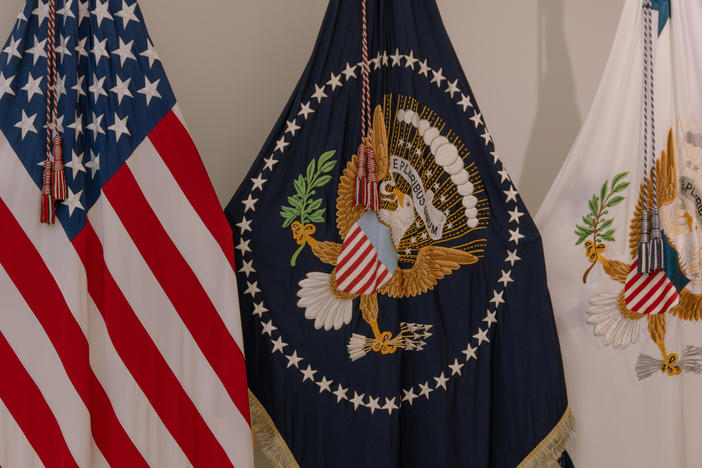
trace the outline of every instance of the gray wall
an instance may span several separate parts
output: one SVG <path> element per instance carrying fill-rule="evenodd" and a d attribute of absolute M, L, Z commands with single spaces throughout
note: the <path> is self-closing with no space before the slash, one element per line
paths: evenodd
<path fill-rule="evenodd" d="M 501 155 L 531 213 L 535 213 L 567 153 L 589 109 L 606 61 L 624 0 L 438 0 L 446 26 Z M 308 59 L 326 6 L 326 0 L 141 0 L 140 4 L 193 137 L 199 148 L 221 202 L 225 204 L 245 174 L 294 87 Z M 4 40 L 25 0 L 1 0 L 0 5 L 0 33 Z M 268 468 L 267 463 L 258 460 L 257 468 Z"/>

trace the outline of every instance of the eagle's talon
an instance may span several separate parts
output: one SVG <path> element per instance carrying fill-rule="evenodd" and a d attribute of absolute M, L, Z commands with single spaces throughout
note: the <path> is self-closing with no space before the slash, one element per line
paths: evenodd
<path fill-rule="evenodd" d="M 670 376 L 678 375 L 681 374 L 682 370 L 680 366 L 672 366 L 667 364 L 663 364 L 665 365 L 661 366 L 661 371 L 666 374 Z"/>
<path fill-rule="evenodd" d="M 391 332 L 386 331 L 379 334 L 374 340 L 373 344 L 371 348 L 373 352 L 379 352 L 382 354 L 394 354 L 397 350 L 397 346 L 389 343 L 392 339 L 392 335 Z"/>
<path fill-rule="evenodd" d="M 675 364 L 679 361 L 679 357 L 677 353 L 671 353 L 664 359 L 664 363 L 661 367 L 661 372 L 662 372 L 670 376 L 677 375 L 681 374 L 682 370 L 681 366 Z"/>
<path fill-rule="evenodd" d="M 359 334 L 353 333 L 347 346 L 351 359 L 356 360 L 364 356 L 371 351 L 385 355 L 393 354 L 400 349 L 411 351 L 419 351 L 423 350 L 426 343 L 426 339 L 431 336 L 430 330 L 431 325 L 401 322 L 400 330 L 394 335 L 389 331 L 381 332 L 379 328 L 376 320 L 371 320 L 370 324 L 373 331 L 373 336 L 369 337 Z"/>

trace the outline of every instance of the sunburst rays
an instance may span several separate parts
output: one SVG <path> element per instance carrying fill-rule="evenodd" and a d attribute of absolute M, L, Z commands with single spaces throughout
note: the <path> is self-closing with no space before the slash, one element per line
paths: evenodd
<path fill-rule="evenodd" d="M 451 130 L 446 131 L 446 123 L 434 110 L 426 106 L 421 106 L 416 99 L 401 95 L 385 94 L 383 104 L 383 108 L 388 134 L 388 147 L 389 155 L 405 159 L 412 165 L 420 176 L 425 189 L 435 193 L 433 205 L 447 216 L 441 240 L 431 239 L 420 216 L 415 213 L 415 221 L 406 232 L 398 246 L 400 261 L 410 263 L 414 261 L 419 250 L 429 245 L 443 245 L 448 247 L 466 249 L 471 253 L 482 258 L 487 244 L 485 239 L 470 240 L 459 245 L 452 243 L 471 233 L 485 229 L 489 218 L 489 204 L 486 197 L 480 195 L 485 193 L 485 187 L 474 162 L 470 160 L 470 153 L 460 137 Z M 417 114 L 418 118 L 427 120 L 432 126 L 437 128 L 457 148 L 474 189 L 473 193 L 479 200 L 477 204 L 479 224 L 474 228 L 469 228 L 462 204 L 462 199 L 451 179 L 435 161 L 433 156 L 415 126 L 397 121 L 397 115 L 399 110 L 411 110 Z M 388 174 L 385 180 L 392 180 L 397 189 L 405 193 L 410 193 L 410 184 L 403 178 Z M 392 210 L 397 207 L 394 196 L 381 197 L 380 208 Z"/>

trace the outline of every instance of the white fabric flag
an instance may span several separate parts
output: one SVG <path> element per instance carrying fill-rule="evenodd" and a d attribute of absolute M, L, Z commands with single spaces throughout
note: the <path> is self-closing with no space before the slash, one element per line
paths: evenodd
<path fill-rule="evenodd" d="M 699 467 L 702 456 L 702 322 L 702 130 L 702 3 L 698 0 L 653 1 L 651 8 L 653 63 L 653 106 L 644 104 L 644 37 L 647 9 L 641 0 L 627 0 L 604 76 L 588 118 L 535 220 L 544 240 L 548 277 L 565 365 L 569 399 L 578 424 L 569 449 L 576 467 Z M 636 273 L 644 189 L 650 209 L 655 197 L 659 206 L 665 268 L 647 276 Z M 651 136 L 651 112 L 655 110 L 655 143 L 649 141 L 657 168 L 644 180 L 644 122 Z"/>

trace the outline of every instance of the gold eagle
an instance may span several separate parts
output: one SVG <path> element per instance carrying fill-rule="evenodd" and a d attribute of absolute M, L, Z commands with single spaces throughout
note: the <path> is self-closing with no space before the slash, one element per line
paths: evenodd
<path fill-rule="evenodd" d="M 677 353 L 668 353 L 665 346 L 666 326 L 665 314 L 649 315 L 640 314 L 627 308 L 623 288 L 618 294 L 601 293 L 590 301 L 592 306 L 588 309 L 588 322 L 595 325 L 595 334 L 605 336 L 605 343 L 623 347 L 627 346 L 638 338 L 638 321 L 646 316 L 649 335 L 659 348 L 663 362 L 660 370 L 670 375 L 680 374 L 679 357 Z M 672 130 L 668 132 L 667 145 L 660 158 L 655 161 L 655 166 L 647 176 L 646 184 L 641 184 L 639 191 L 637 204 L 630 225 L 629 245 L 631 257 L 636 258 L 638 254 L 638 247 L 641 234 L 641 215 L 646 195 L 649 206 L 653 203 L 653 191 L 652 176 L 655 169 L 657 178 L 657 194 L 660 207 L 672 204 L 676 198 L 677 190 L 677 174 L 675 148 Z M 608 260 L 603 254 L 606 248 L 602 243 L 597 246 L 586 247 L 588 256 L 591 262 L 599 262 L 609 277 L 618 283 L 625 284 L 632 264 L 616 260 Z M 680 293 L 679 303 L 665 313 L 683 320 L 697 321 L 702 319 L 702 295 L 695 294 L 684 288 Z M 680 264 L 680 269 L 684 272 L 684 266 Z M 648 188 L 644 194 L 644 186 Z"/>
<path fill-rule="evenodd" d="M 389 331 L 381 332 L 378 325 L 379 308 L 377 293 L 393 298 L 414 297 L 433 289 L 438 281 L 464 265 L 476 263 L 478 258 L 470 252 L 433 245 L 420 248 L 412 267 L 408 269 L 397 268 L 391 278 L 374 293 L 360 296 L 361 317 L 371 328 L 374 337 L 361 345 L 366 349 L 362 356 L 369 350 L 386 354 L 395 352 L 397 348 L 411 348 L 406 341 L 412 330 L 404 327 L 395 338 Z M 336 268 L 329 275 L 316 272 L 310 273 L 300 283 L 298 306 L 306 308 L 305 316 L 309 319 L 315 319 L 315 328 L 338 329 L 350 322 L 352 315 L 352 300 L 358 296 L 341 291 L 336 284 Z M 343 170 L 337 189 L 336 212 L 336 225 L 340 236 L 343 241 L 352 227 L 366 212 L 365 207 L 354 205 L 354 194 L 358 160 L 354 154 Z M 376 160 L 376 178 L 379 183 L 389 176 L 388 138 L 381 105 L 375 108 L 370 137 L 364 142 L 374 151 Z M 328 241 L 319 241 L 312 237 L 313 231 L 308 231 L 293 226 L 293 234 L 298 244 L 307 242 L 315 256 L 322 262 L 336 267 L 342 244 Z M 395 191 L 399 205 L 404 194 Z"/>

